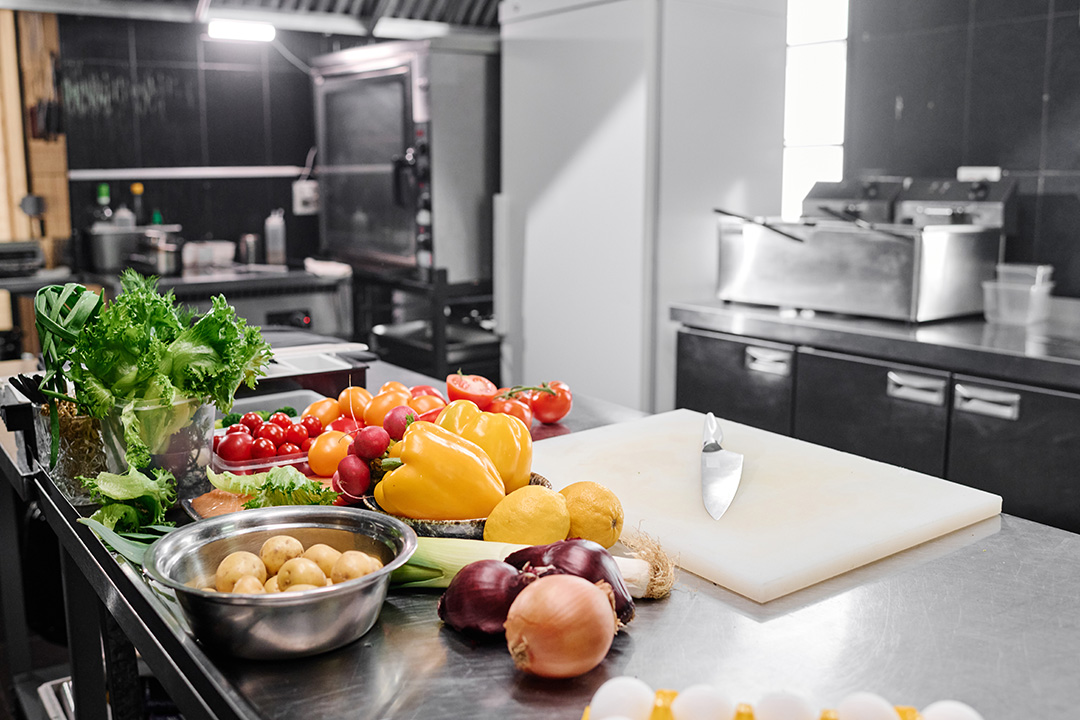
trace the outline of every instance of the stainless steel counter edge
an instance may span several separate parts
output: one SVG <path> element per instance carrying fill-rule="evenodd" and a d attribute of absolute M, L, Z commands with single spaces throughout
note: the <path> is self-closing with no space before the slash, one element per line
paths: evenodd
<path fill-rule="evenodd" d="M 672 303 L 670 310 L 671 319 L 686 326 L 741 336 L 837 351 L 977 375 L 993 379 L 1070 391 L 1080 391 L 1080 299 L 1054 298 L 1052 314 L 1048 323 L 1036 326 L 1011 326 L 991 324 L 979 317 L 916 324 L 739 304 L 713 299 Z"/>

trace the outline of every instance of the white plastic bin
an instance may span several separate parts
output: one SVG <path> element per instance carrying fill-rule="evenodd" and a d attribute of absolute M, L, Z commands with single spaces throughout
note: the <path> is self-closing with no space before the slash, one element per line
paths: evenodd
<path fill-rule="evenodd" d="M 1026 325 L 1044 322 L 1049 315 L 1050 295 L 1055 283 L 1040 283 L 1036 284 L 1010 283 L 999 281 L 983 281 L 986 319 L 991 323 L 1015 325 Z"/>

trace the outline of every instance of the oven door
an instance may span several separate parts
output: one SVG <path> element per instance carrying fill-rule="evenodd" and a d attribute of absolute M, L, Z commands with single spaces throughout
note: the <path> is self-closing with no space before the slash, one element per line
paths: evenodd
<path fill-rule="evenodd" d="M 321 252 L 325 255 L 375 269 L 410 268 L 417 264 L 416 227 L 417 168 L 416 153 L 417 124 L 414 120 L 414 63 L 407 61 L 400 64 L 371 71 L 323 78 L 315 85 L 315 105 L 319 159 Z"/>

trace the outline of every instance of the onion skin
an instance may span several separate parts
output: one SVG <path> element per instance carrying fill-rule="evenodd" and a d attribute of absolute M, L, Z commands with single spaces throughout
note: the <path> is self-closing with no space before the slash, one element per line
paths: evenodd
<path fill-rule="evenodd" d="M 529 547 L 513 552 L 504 561 L 521 570 L 530 570 L 539 576 L 554 573 L 562 573 L 581 577 L 593 583 L 604 580 L 610 587 L 613 594 L 616 614 L 623 625 L 630 623 L 635 614 L 634 602 L 612 555 L 598 543 L 583 539 L 569 539 L 545 545 Z"/>
<path fill-rule="evenodd" d="M 510 606 L 521 591 L 538 576 L 522 571 L 500 560 L 480 560 L 467 565 L 458 572 L 438 601 L 437 612 L 440 619 L 458 631 L 470 633 L 498 634 L 503 632 Z"/>
<path fill-rule="evenodd" d="M 566 574 L 551 574 L 538 579 L 521 591 L 510 607 L 505 627 L 508 648 L 518 669 L 539 676 L 549 678 L 571 678 L 587 673 L 599 665 L 607 655 L 619 626 L 614 609 L 614 599 L 609 585 L 604 580 L 594 584 L 578 576 Z"/>

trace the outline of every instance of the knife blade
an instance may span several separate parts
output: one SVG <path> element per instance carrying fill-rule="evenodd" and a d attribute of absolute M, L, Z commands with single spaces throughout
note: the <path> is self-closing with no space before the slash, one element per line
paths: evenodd
<path fill-rule="evenodd" d="M 743 455 L 723 449 L 721 445 L 723 437 L 717 420 L 710 411 L 705 418 L 701 459 L 701 473 L 702 495 L 704 506 L 713 518 L 718 520 L 726 512 L 735 496 L 741 480 L 744 459 Z"/>

